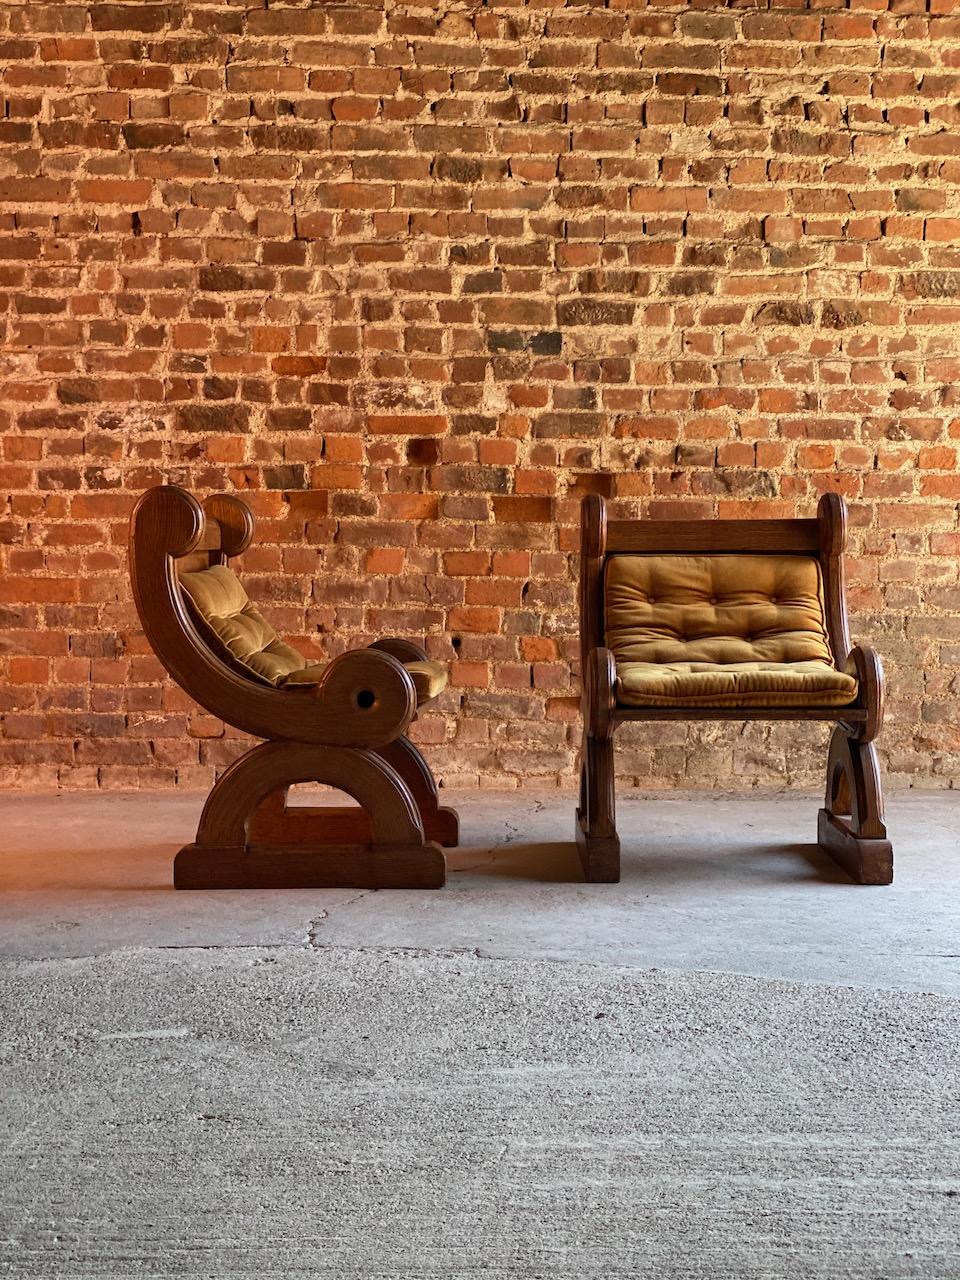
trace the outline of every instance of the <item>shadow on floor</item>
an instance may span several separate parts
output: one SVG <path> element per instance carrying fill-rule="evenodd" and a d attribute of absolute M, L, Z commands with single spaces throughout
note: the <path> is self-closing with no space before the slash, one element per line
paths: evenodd
<path fill-rule="evenodd" d="M 631 841 L 622 851 L 621 882 L 660 888 L 684 882 L 725 882 L 783 884 L 822 884 L 853 885 L 853 881 L 814 844 L 782 844 L 762 843 L 726 848 L 719 855 L 708 848 L 694 850 L 687 846 L 677 852 L 657 852 L 652 841 L 647 849 Z"/>
<path fill-rule="evenodd" d="M 620 881 L 659 888 L 689 882 L 818 883 L 849 885 L 853 881 L 814 844 L 801 844 L 741 846 L 718 854 L 706 848 L 659 852 L 653 840 L 646 842 L 624 841 Z M 549 883 L 583 884 L 583 876 L 574 842 L 533 843 L 519 842 L 478 849 L 463 848 L 446 851 L 449 873 Z"/>
<path fill-rule="evenodd" d="M 653 839 L 624 841 L 620 882 L 633 886 L 661 889 L 682 884 L 720 882 L 784 884 L 809 882 L 848 885 L 853 881 L 813 844 L 741 845 L 718 854 L 707 847 L 662 850 Z M 179 845 L 164 842 L 138 846 L 133 842 L 120 846 L 53 852 L 36 851 L 31 857 L 12 857 L 0 871 L 0 890 L 45 890 L 158 892 L 172 890 L 173 861 Z M 491 846 L 463 847 L 446 850 L 448 874 L 549 884 L 584 884 L 583 875 L 574 841 L 539 842 L 516 841 Z"/>
<path fill-rule="evenodd" d="M 494 878 L 513 879 L 546 883 L 583 883 L 583 876 L 575 844 L 571 842 L 518 842 L 474 849 L 463 847 L 445 850 L 449 874 L 471 874 Z"/>

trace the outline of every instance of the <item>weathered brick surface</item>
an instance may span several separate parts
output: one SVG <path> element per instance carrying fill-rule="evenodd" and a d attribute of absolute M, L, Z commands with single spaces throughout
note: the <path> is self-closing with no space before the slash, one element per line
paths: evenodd
<path fill-rule="evenodd" d="M 262 540 L 246 559 L 247 579 L 284 631 L 318 657 L 378 632 L 426 633 L 431 653 L 453 660 L 453 688 L 417 729 L 452 781 L 550 786 L 569 778 L 576 744 L 574 551 L 579 496 L 601 491 L 624 513 L 738 517 L 809 513 L 822 490 L 839 489 L 852 503 L 854 631 L 874 638 L 888 661 L 891 712 L 883 750 L 892 776 L 947 786 L 960 761 L 960 475 L 960 3 L 956 0 L 746 0 L 377 4 L 128 3 L 0 4 L 0 423 L 3 431 L 0 530 L 0 780 L 7 785 L 202 786 L 238 751 L 239 739 L 167 683 L 137 632 L 125 575 L 124 534 L 133 495 L 160 480 L 245 491 L 260 517 Z M 643 785 L 724 785 L 816 777 L 824 735 L 782 727 L 664 726 L 624 735 L 622 772 Z"/>

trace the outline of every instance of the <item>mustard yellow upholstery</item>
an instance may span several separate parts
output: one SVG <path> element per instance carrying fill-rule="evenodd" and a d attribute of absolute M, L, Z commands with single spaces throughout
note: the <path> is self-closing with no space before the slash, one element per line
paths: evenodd
<path fill-rule="evenodd" d="M 413 679 L 419 706 L 437 696 L 447 686 L 448 674 L 445 664 L 439 661 L 426 659 L 419 661 L 412 661 L 402 664 Z M 327 664 L 307 664 L 301 669 L 290 674 L 284 682 L 284 687 L 289 688 L 319 683 Z"/>
<path fill-rule="evenodd" d="M 657 664 L 631 663 L 617 664 L 617 695 L 619 703 L 629 706 L 680 706 L 748 708 L 845 706 L 856 698 L 856 680 L 823 662 L 795 663 L 695 664 Z"/>
<path fill-rule="evenodd" d="M 271 685 L 281 686 L 292 672 L 302 669 L 306 664 L 304 657 L 296 650 L 282 641 L 272 626 L 249 600 L 241 583 L 234 572 L 227 566 L 216 565 L 204 570 L 180 573 L 180 584 L 189 597 L 197 613 L 235 661 Z"/>
<path fill-rule="evenodd" d="M 404 666 L 413 679 L 419 702 L 425 702 L 435 697 L 446 688 L 448 680 L 448 671 L 445 664 L 437 660 L 424 659 L 426 660 L 406 662 Z"/>
<path fill-rule="evenodd" d="M 293 688 L 318 684 L 326 664 L 309 664 L 300 652 L 281 640 L 276 631 L 251 602 L 235 573 L 228 566 L 214 565 L 206 570 L 179 573 L 179 581 L 201 621 L 234 661 L 265 683 L 278 687 Z M 433 659 L 404 663 L 413 680 L 419 705 L 434 698 L 447 686 L 446 665 Z"/>
<path fill-rule="evenodd" d="M 817 559 L 803 556 L 745 555 L 671 556 L 673 555 L 611 555 L 605 569 L 605 638 L 617 664 L 617 701 L 627 706 L 785 707 L 849 705 L 857 696 L 856 678 L 836 669 L 826 632 L 821 571 Z"/>

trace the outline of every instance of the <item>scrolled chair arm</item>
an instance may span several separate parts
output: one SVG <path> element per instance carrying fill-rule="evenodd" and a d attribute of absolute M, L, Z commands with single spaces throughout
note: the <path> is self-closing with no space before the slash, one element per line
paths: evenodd
<path fill-rule="evenodd" d="M 871 646 L 857 644 L 852 647 L 847 657 L 844 668 L 845 672 L 855 678 L 858 684 L 858 706 L 867 713 L 866 722 L 857 727 L 856 738 L 864 744 L 874 740 L 882 728 L 884 709 L 884 675 L 882 663 L 878 654 Z"/>
<path fill-rule="evenodd" d="M 362 741 L 368 732 L 372 744 L 389 741 L 406 731 L 416 714 L 417 696 L 414 681 L 398 657 L 374 648 L 346 651 L 328 664 L 313 691 L 324 715 L 334 722 L 341 720 L 355 724 Z"/>
<path fill-rule="evenodd" d="M 383 652 L 392 656 L 402 663 L 427 661 L 427 655 L 423 647 L 414 641 L 407 639 L 395 637 L 385 637 L 373 643 L 369 648 L 375 651 Z"/>
<path fill-rule="evenodd" d="M 612 735 L 613 727 L 611 715 L 616 704 L 616 687 L 617 679 L 615 658 L 611 650 L 604 647 L 598 647 L 588 651 L 585 669 L 582 673 L 585 727 L 588 734 L 596 738 L 606 738 Z"/>

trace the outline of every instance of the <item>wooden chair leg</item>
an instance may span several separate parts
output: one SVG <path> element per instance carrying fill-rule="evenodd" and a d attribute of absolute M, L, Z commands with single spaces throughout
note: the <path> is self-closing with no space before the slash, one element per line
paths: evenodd
<path fill-rule="evenodd" d="M 878 761 L 873 741 L 863 742 L 849 735 L 841 724 L 833 730 L 828 756 L 825 804 L 818 814 L 818 844 L 859 883 L 877 885 L 891 883 L 893 878 L 892 848 L 883 819 L 882 795 Z"/>
<path fill-rule="evenodd" d="M 174 881 L 176 888 L 437 888 L 445 883 L 445 860 L 440 846 L 426 837 L 417 804 L 406 782 L 389 762 L 372 750 L 272 741 L 254 748 L 234 764 L 215 785 L 206 802 L 194 843 L 181 849 L 175 861 Z M 310 781 L 328 784 L 352 795 L 362 811 L 285 806 L 289 786 Z"/>
<path fill-rule="evenodd" d="M 440 805 L 438 788 L 429 765 L 420 752 L 408 738 L 401 736 L 386 746 L 377 749 L 377 753 L 393 767 L 406 784 L 419 810 L 426 837 L 445 847 L 453 847 L 459 843 L 459 816 L 455 809 Z"/>
<path fill-rule="evenodd" d="M 577 811 L 576 830 L 577 844 L 585 878 L 589 882 L 617 883 L 620 878 L 620 844 L 615 822 L 614 760 L 612 737 L 598 738 L 585 732 L 581 755 L 580 805 Z"/>
<path fill-rule="evenodd" d="M 333 845 L 345 843 L 369 843 L 373 837 L 370 815 L 362 806 L 288 806 L 286 786 L 265 798 L 251 817 L 247 839 L 252 843 L 279 841 L 284 843 Z M 440 805 L 437 785 L 427 762 L 415 746 L 404 736 L 374 751 L 396 771 L 406 785 L 418 809 L 426 838 L 445 847 L 453 847 L 459 843 L 459 816 L 455 809 Z"/>

